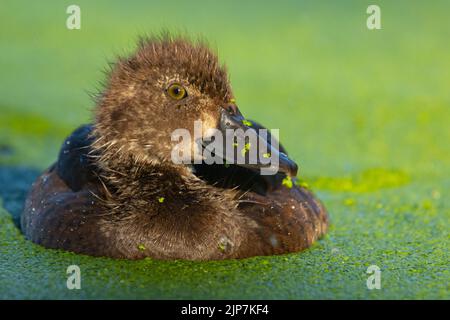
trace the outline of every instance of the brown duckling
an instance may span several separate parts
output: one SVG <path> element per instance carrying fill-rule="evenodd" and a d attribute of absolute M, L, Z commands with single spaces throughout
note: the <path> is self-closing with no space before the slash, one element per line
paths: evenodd
<path fill-rule="evenodd" d="M 255 122 L 245 121 L 236 105 L 225 68 L 219 64 L 217 56 L 201 43 L 194 43 L 186 39 L 165 37 L 142 40 L 136 52 L 128 58 L 121 58 L 113 67 L 104 91 L 98 98 L 93 125 L 83 125 L 64 141 L 57 161 L 37 179 L 28 195 L 21 221 L 22 230 L 27 238 L 43 246 L 96 256 L 135 259 L 143 258 L 204 260 L 235 258 L 288 253 L 305 249 L 326 232 L 328 221 L 326 210 L 310 191 L 290 182 L 295 180 L 297 168 L 282 146 L 270 149 L 279 156 L 279 173 L 264 177 L 257 169 L 263 167 L 261 163 L 242 165 L 207 164 L 203 162 L 175 164 L 171 159 L 174 142 L 171 138 L 172 131 L 182 127 L 192 132 L 195 120 L 201 120 L 205 128 L 233 128 L 250 129 L 259 132 L 263 127 Z M 269 136 L 263 143 L 271 146 L 275 140 Z"/>

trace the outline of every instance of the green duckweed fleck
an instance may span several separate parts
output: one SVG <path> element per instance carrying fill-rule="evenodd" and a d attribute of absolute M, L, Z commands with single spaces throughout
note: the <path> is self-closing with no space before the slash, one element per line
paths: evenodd
<path fill-rule="evenodd" d="M 244 146 L 244 147 L 241 151 L 242 156 L 246 156 L 244 155 L 249 151 L 251 147 L 251 143 L 246 143 Z"/>
<path fill-rule="evenodd" d="M 241 121 L 243 122 L 242 123 L 247 126 L 250 127 L 254 124 L 250 121 L 245 119 Z"/>
<path fill-rule="evenodd" d="M 221 252 L 225 252 L 226 246 L 224 243 L 220 242 L 218 244 L 218 248 Z"/>
<path fill-rule="evenodd" d="M 291 177 L 290 176 L 286 176 L 282 181 L 282 185 L 283 185 L 290 189 L 291 188 L 293 187 L 293 182 Z"/>
<path fill-rule="evenodd" d="M 295 182 L 295 184 L 299 186 L 300 187 L 302 187 L 309 190 L 310 188 L 310 186 L 305 180 L 301 179 L 297 179 Z"/>

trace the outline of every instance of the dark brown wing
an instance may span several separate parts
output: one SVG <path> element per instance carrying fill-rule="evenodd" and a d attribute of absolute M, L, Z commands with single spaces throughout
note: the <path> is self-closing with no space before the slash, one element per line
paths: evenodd
<path fill-rule="evenodd" d="M 100 230 L 100 223 L 105 210 L 97 196 L 101 195 L 102 187 L 95 173 L 95 166 L 90 160 L 89 153 L 92 140 L 90 133 L 93 128 L 89 125 L 85 125 L 74 131 L 64 142 L 57 161 L 34 182 L 26 200 L 25 207 L 21 217 L 21 228 L 26 237 L 34 242 L 49 248 L 62 249 L 79 253 L 94 255 L 120 256 L 119 252 L 110 247 L 108 239 Z"/>
<path fill-rule="evenodd" d="M 328 215 L 325 208 L 317 198 L 309 191 L 299 186 L 293 185 L 291 189 L 284 186 L 269 192 L 264 196 L 259 195 L 251 192 L 244 194 L 240 200 L 239 208 L 242 213 L 253 219 L 257 227 L 255 228 L 256 240 L 252 243 L 243 246 L 240 253 L 240 257 L 247 257 L 258 255 L 285 254 L 284 253 L 301 251 L 307 248 L 327 231 L 328 225 Z"/>
<path fill-rule="evenodd" d="M 81 190 L 84 186 L 97 180 L 95 173 L 96 168 L 91 160 L 89 153 L 91 151 L 90 147 L 93 141 L 91 136 L 92 126 L 90 124 L 81 126 L 72 133 L 64 142 L 61 148 L 58 159 L 56 163 L 56 174 L 64 181 L 67 186 L 75 192 Z"/>

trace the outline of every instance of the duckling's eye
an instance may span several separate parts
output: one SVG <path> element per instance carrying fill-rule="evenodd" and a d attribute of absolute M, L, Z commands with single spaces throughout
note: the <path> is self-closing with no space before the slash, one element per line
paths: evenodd
<path fill-rule="evenodd" d="M 171 84 L 167 89 L 167 93 L 168 93 L 170 97 L 176 100 L 180 100 L 186 97 L 187 96 L 187 92 L 185 88 L 179 84 Z"/>

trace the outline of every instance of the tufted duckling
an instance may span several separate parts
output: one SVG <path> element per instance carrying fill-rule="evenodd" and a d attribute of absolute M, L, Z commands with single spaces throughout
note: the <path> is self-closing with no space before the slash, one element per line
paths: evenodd
<path fill-rule="evenodd" d="M 185 128 L 193 135 L 194 122 L 200 120 L 205 133 L 207 128 L 255 130 L 258 134 L 264 127 L 253 121 L 245 120 L 236 105 L 225 68 L 205 44 L 192 42 L 187 39 L 164 37 L 141 40 L 135 54 L 127 58 L 120 58 L 113 66 L 103 92 L 98 96 L 92 124 L 79 127 L 64 142 L 56 162 L 35 181 L 29 193 L 21 219 L 22 231 L 28 239 L 43 246 L 96 256 L 133 259 L 143 258 L 204 260 L 238 258 L 294 252 L 307 248 L 327 230 L 328 218 L 325 208 L 310 191 L 296 184 L 297 167 L 280 144 L 274 148 L 275 137 L 259 138 L 279 159 L 279 172 L 274 175 L 261 175 L 262 163 L 225 164 L 196 161 L 189 163 L 176 163 L 171 159 L 174 145 L 172 134 L 177 128 Z M 188 148 L 194 149 L 199 144 L 191 143 Z"/>

